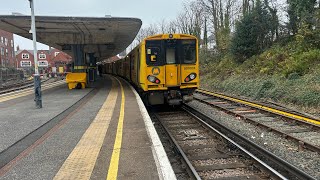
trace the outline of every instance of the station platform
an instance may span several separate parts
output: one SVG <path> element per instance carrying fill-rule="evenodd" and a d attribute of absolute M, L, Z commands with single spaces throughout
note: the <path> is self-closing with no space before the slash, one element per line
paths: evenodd
<path fill-rule="evenodd" d="M 122 79 L 111 76 L 105 76 L 97 81 L 92 88 L 69 90 L 65 83 L 43 91 L 43 109 L 35 109 L 34 95 L 19 95 L 2 101 L 0 96 L 0 179 L 130 179 L 176 179 L 173 171 L 162 145 L 145 108 L 139 96 L 131 86 Z"/>

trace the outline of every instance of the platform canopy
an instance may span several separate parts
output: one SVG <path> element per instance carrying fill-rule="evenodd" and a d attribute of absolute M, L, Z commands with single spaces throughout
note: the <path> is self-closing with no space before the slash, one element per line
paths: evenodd
<path fill-rule="evenodd" d="M 71 55 L 73 55 L 71 51 L 71 45 L 79 44 L 84 46 L 84 53 L 95 53 L 95 56 L 100 60 L 114 56 L 123 51 L 133 41 L 139 30 L 142 23 L 140 19 L 134 18 L 104 17 L 68 17 L 46 16 L 36 16 L 37 41 L 61 50 Z M 29 39 L 32 39 L 32 34 L 30 34 L 31 24 L 31 16 L 0 15 L 0 29 L 22 36 Z"/>

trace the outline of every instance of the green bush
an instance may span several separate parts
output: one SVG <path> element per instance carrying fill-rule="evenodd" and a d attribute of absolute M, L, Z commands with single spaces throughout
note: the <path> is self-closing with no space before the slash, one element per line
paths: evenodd
<path fill-rule="evenodd" d="M 320 63 L 320 49 L 312 49 L 312 50 L 298 54 L 294 55 L 293 57 L 289 58 L 289 61 L 287 61 L 286 67 L 283 72 L 286 77 L 293 73 L 296 73 L 300 75 L 303 75 L 309 72 L 310 69 L 314 66 Z"/>

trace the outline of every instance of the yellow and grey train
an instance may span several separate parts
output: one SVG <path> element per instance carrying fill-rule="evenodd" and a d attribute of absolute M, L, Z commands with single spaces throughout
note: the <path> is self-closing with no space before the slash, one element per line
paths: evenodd
<path fill-rule="evenodd" d="M 199 71 L 198 48 L 198 41 L 196 37 L 184 34 L 162 34 L 151 36 L 146 38 L 124 58 L 112 63 L 105 64 L 104 69 L 107 73 L 118 75 L 123 77 L 132 83 L 140 93 L 144 101 L 149 105 L 169 104 L 170 105 L 179 105 L 183 102 L 191 101 L 193 97 L 193 93 L 199 86 Z"/>

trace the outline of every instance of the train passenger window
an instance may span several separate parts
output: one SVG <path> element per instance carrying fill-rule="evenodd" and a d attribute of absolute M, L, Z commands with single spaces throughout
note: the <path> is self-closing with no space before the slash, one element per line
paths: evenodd
<path fill-rule="evenodd" d="M 166 63 L 169 64 L 175 64 L 176 63 L 175 54 L 175 49 L 173 48 L 168 48 L 166 51 Z"/>

